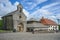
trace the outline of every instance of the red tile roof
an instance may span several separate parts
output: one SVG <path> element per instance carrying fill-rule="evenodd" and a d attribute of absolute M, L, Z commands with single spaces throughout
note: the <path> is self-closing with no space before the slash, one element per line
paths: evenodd
<path fill-rule="evenodd" d="M 43 18 L 39 21 L 43 24 L 46 25 L 57 25 L 57 23 L 49 19 L 41 17 Z"/>

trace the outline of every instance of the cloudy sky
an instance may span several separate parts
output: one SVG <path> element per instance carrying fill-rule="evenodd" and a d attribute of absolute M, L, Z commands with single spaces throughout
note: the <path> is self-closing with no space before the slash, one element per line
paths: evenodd
<path fill-rule="evenodd" d="M 47 18 L 52 20 L 57 21 L 57 19 L 60 19 L 60 0 L 0 0 L 0 20 L 1 18 L 1 17 L 5 15 L 10 12 L 15 11 L 17 8 L 17 6 L 20 2 L 22 4 L 23 8 L 23 10 L 25 14 L 28 18 L 32 18 L 32 17 L 36 19 L 39 19 L 43 16 Z"/>

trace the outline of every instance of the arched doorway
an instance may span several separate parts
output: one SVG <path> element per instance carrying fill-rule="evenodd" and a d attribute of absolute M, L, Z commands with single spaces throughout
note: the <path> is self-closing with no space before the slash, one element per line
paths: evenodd
<path fill-rule="evenodd" d="M 19 23 L 17 27 L 18 27 L 18 31 L 20 32 L 23 32 L 24 31 L 24 27 L 23 23 Z"/>

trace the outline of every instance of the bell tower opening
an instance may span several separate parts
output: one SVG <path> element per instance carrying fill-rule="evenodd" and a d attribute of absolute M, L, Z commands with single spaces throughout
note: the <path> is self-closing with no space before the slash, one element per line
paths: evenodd
<path fill-rule="evenodd" d="M 22 12 L 22 8 L 23 8 L 21 4 L 18 4 L 17 6 L 17 10 L 20 12 Z"/>

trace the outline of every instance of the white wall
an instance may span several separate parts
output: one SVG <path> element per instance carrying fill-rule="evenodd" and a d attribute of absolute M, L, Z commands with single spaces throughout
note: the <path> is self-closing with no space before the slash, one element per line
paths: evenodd
<path fill-rule="evenodd" d="M 49 26 L 48 30 L 59 30 L 58 26 L 53 26 L 55 25 L 51 26 L 50 24 L 50 28 Z"/>

